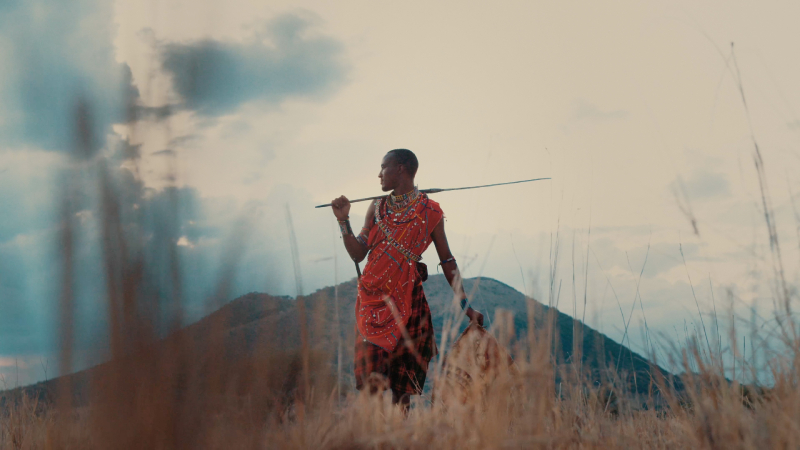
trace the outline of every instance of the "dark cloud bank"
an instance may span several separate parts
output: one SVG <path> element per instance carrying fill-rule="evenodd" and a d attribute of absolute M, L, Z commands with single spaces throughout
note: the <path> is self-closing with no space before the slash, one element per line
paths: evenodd
<path fill-rule="evenodd" d="M 73 117 L 79 98 L 90 106 L 95 128 L 90 140 L 97 147 L 101 147 L 112 123 L 124 121 L 126 97 L 138 98 L 138 91 L 133 87 L 129 66 L 116 62 L 113 41 L 113 3 L 91 0 L 31 0 L 26 1 L 0 1 L 0 54 L 3 58 L 0 74 L 0 97 L 5 121 L 0 123 L 0 146 L 17 147 L 31 146 L 49 150 L 71 151 L 75 138 Z"/>
<path fill-rule="evenodd" d="M 91 141 L 101 148 L 112 124 L 125 122 L 137 114 L 158 120 L 166 118 L 177 109 L 187 108 L 205 116 L 228 114 L 244 103 L 255 102 L 276 105 L 291 97 L 320 98 L 335 91 L 345 80 L 347 71 L 341 43 L 333 38 L 314 34 L 311 18 L 296 14 L 284 14 L 268 22 L 263 32 L 244 43 L 207 40 L 182 43 L 161 42 L 162 69 L 172 78 L 174 91 L 184 100 L 182 104 L 153 107 L 141 105 L 138 91 L 127 64 L 115 61 L 113 2 L 100 0 L 33 0 L 27 1 L 0 1 L 0 55 L 4 59 L 0 68 L 0 98 L 3 104 L 0 125 L 0 145 L 12 147 L 31 145 L 42 149 L 69 151 L 76 140 L 73 117 L 79 100 L 86 104 L 94 125 Z"/>
<path fill-rule="evenodd" d="M 311 18 L 295 14 L 282 15 L 267 23 L 262 34 L 244 43 L 205 40 L 181 43 L 160 42 L 163 70 L 170 76 L 181 103 L 162 106 L 143 106 L 129 67 L 115 60 L 113 2 L 102 0 L 0 0 L 0 155 L 8 150 L 28 148 L 60 152 L 72 152 L 76 142 L 74 113 L 80 99 L 92 120 L 90 141 L 94 150 L 104 147 L 112 126 L 139 116 L 162 121 L 178 109 L 189 109 L 206 118 L 232 113 L 247 102 L 273 107 L 290 98 L 320 99 L 334 92 L 345 82 L 347 71 L 342 44 L 332 38 L 314 34 Z M 41 166 L 45 180 L 33 193 L 24 179 L 5 175 L 0 186 L 0 270 L 0 355 L 45 354 L 53 349 L 60 277 L 58 232 L 60 187 L 64 157 L 60 165 Z M 139 158 L 139 148 L 123 142 L 120 147 L 105 152 L 116 188 L 131 195 L 124 199 L 125 217 L 140 217 L 125 224 L 130 230 L 138 226 L 144 236 L 157 236 L 161 219 L 173 216 L 179 235 L 198 245 L 180 248 L 186 299 L 205 300 L 212 293 L 224 265 L 223 255 L 232 220 L 219 221 L 219 200 L 202 199 L 192 187 L 155 192 L 146 188 L 119 164 L 121 160 Z M 79 338 L 85 346 L 103 348 L 106 317 L 103 300 L 106 283 L 100 242 L 98 181 L 89 176 L 82 181 L 89 189 L 81 195 L 79 246 L 76 254 Z M 235 276 L 232 294 L 252 286 L 260 272 Z M 152 289 L 159 290 L 158 263 L 153 263 Z M 164 257 L 155 246 L 147 257 L 160 262 Z M 264 260 L 251 262 L 259 268 Z"/>
<path fill-rule="evenodd" d="M 278 104 L 290 97 L 319 97 L 330 93 L 344 82 L 346 68 L 342 59 L 342 45 L 336 40 L 326 37 L 308 37 L 311 24 L 307 19 L 294 15 L 283 15 L 272 21 L 266 26 L 266 35 L 247 43 L 235 43 L 206 40 L 182 44 L 170 43 L 163 46 L 163 67 L 172 77 L 174 87 L 184 100 L 187 107 L 204 115 L 221 115 L 231 112 L 243 103 L 257 101 L 273 104 Z"/>

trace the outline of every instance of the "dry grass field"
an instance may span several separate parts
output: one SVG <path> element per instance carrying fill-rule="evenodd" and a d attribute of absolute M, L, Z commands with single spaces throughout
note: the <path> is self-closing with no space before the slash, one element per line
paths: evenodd
<path fill-rule="evenodd" d="M 593 387 L 579 381 L 574 367 L 555 368 L 550 361 L 547 344 L 534 340 L 532 351 L 517 353 L 518 374 L 499 378 L 492 384 L 474 387 L 466 402 L 448 401 L 445 397 L 417 399 L 407 417 L 389 402 L 389 396 L 370 397 L 347 392 L 337 397 L 334 377 L 324 376 L 327 357 L 310 351 L 295 355 L 264 354 L 234 368 L 212 354 L 198 365 L 199 355 L 192 355 L 188 348 L 145 349 L 108 367 L 104 375 L 93 377 L 93 394 L 88 405 L 71 405 L 69 395 L 58 396 L 53 404 L 44 405 L 23 395 L 6 407 L 0 422 L 0 449 L 67 448 L 84 449 L 259 448 L 796 448 L 800 442 L 800 404 L 796 357 L 774 362 L 776 383 L 768 393 L 757 396 L 733 382 L 724 380 L 715 366 L 703 366 L 695 376 L 683 378 L 687 387 L 678 394 L 669 389 L 663 380 L 652 380 L 654 396 L 649 399 L 635 399 L 624 394 L 608 395 L 615 385 Z M 557 370 L 572 371 L 561 375 L 557 388 L 553 380 Z M 701 364 L 698 353 L 686 355 Z M 293 364 L 296 355 L 307 364 Z"/>

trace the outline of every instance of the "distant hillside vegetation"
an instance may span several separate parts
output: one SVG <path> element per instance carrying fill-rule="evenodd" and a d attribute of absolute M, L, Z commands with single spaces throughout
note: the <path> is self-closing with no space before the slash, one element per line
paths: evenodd
<path fill-rule="evenodd" d="M 648 362 L 645 358 L 576 320 L 525 296 L 509 286 L 491 278 L 464 280 L 465 290 L 472 294 L 473 305 L 487 316 L 486 326 L 495 320 L 497 310 L 504 309 L 513 314 L 513 323 L 517 338 L 525 336 L 528 330 L 528 309 L 530 304 L 536 329 L 544 329 L 549 314 L 556 325 L 553 353 L 556 363 L 561 364 L 572 362 L 574 353 L 579 352 L 583 373 L 590 375 L 594 382 L 607 381 L 607 368 L 618 369 L 630 391 L 645 394 L 651 387 L 649 382 L 651 370 L 659 371 L 663 376 L 670 376 L 665 370 Z M 233 300 L 203 319 L 173 334 L 157 345 L 162 346 L 179 341 L 194 349 L 197 360 L 202 360 L 210 346 L 223 345 L 227 361 L 233 362 L 244 359 L 263 348 L 273 353 L 296 354 L 301 345 L 301 325 L 297 300 L 289 297 L 277 297 L 260 293 L 251 293 Z M 334 372 L 338 344 L 342 344 L 342 374 L 346 382 L 352 377 L 352 351 L 355 327 L 355 315 L 356 279 L 338 285 L 338 296 L 334 287 L 326 287 L 304 297 L 303 302 L 307 320 L 308 344 L 319 354 L 327 354 L 328 365 Z M 442 329 L 453 300 L 452 290 L 442 274 L 432 275 L 424 285 L 432 313 L 438 343 L 441 347 Z M 81 403 L 85 401 L 90 377 L 104 373 L 105 364 L 69 376 Z M 43 399 L 50 397 L 57 379 L 30 386 L 23 389 Z M 335 321 L 337 297 L 339 308 L 340 333 L 337 334 Z M 582 337 L 580 345 L 573 346 L 573 335 Z M 291 357 L 286 364 L 297 365 L 296 357 Z M 462 331 L 467 323 L 462 320 L 457 331 Z"/>

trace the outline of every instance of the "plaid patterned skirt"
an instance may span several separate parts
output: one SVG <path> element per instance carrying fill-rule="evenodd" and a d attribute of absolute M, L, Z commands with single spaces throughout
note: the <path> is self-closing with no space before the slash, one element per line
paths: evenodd
<path fill-rule="evenodd" d="M 382 382 L 388 381 L 388 387 L 397 393 L 421 394 L 425 381 L 429 362 L 437 352 L 433 326 L 429 306 L 421 282 L 418 280 L 412 292 L 412 304 L 411 313 L 406 327 L 411 345 L 402 337 L 392 354 L 368 341 L 356 329 L 355 356 L 354 367 L 357 389 L 361 390 L 365 386 L 376 381 L 375 373 Z"/>

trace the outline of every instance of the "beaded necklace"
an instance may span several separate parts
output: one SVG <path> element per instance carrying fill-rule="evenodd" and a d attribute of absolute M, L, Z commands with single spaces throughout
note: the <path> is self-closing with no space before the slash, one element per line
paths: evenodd
<path fill-rule="evenodd" d="M 400 195 L 396 196 L 391 194 L 388 197 L 388 205 L 391 210 L 396 212 L 400 212 L 406 208 L 419 198 L 420 192 L 416 186 L 415 186 L 413 190 L 405 194 Z"/>
<path fill-rule="evenodd" d="M 380 200 L 376 200 L 375 205 L 375 222 L 382 233 L 384 234 L 386 242 L 393 247 L 408 260 L 410 266 L 413 262 L 417 262 L 421 260 L 421 256 L 413 253 L 405 248 L 394 239 L 395 232 L 388 227 L 381 217 L 381 204 Z M 420 199 L 419 191 L 415 189 L 417 196 L 409 201 L 411 202 L 405 206 L 404 210 L 395 212 L 389 209 L 390 205 L 390 199 L 385 203 L 386 207 L 385 213 L 388 215 L 395 214 L 394 222 L 397 224 L 401 223 L 407 225 L 403 228 L 407 229 L 413 219 L 409 220 L 405 220 L 410 211 L 414 211 L 410 206 L 414 205 L 416 201 Z M 398 218 L 402 213 L 402 217 Z M 405 230 L 401 234 L 405 234 Z M 390 195 L 389 198 L 394 197 Z M 422 223 L 425 223 L 423 219 Z"/>

